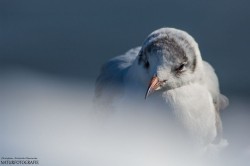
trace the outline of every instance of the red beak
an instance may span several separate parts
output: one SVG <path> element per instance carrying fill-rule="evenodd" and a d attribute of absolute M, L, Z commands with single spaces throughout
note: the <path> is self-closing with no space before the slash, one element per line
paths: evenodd
<path fill-rule="evenodd" d="M 147 91 L 145 95 L 145 99 L 156 90 L 158 90 L 161 84 L 161 83 L 158 78 L 157 76 L 153 76 L 148 87 Z"/>

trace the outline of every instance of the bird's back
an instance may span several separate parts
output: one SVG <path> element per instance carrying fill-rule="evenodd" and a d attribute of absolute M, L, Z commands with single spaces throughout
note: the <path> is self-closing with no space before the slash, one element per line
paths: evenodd
<path fill-rule="evenodd" d="M 101 72 L 98 77 L 96 81 L 95 90 L 95 102 L 99 102 L 96 104 L 100 105 L 104 105 L 107 106 L 111 104 L 114 99 L 114 98 L 118 98 L 122 95 L 124 88 L 124 78 L 128 70 L 136 58 L 140 50 L 140 46 L 135 48 L 131 49 L 124 54 L 110 59 L 106 64 L 105 63 L 101 69 Z"/>

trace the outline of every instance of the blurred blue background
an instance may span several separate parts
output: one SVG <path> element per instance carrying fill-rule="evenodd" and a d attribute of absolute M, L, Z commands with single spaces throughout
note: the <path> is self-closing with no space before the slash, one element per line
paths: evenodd
<path fill-rule="evenodd" d="M 227 95 L 235 95 L 250 98 L 250 84 L 249 67 L 250 57 L 249 53 L 250 33 L 250 1 L 246 0 L 221 0 L 217 1 L 195 0 L 157 0 L 153 1 L 145 0 L 132 0 L 120 1 L 114 0 L 104 1 L 96 0 L 88 1 L 76 0 L 72 1 L 60 0 L 35 1 L 31 0 L 0 0 L 0 70 L 6 72 L 13 69 L 27 69 L 49 74 L 56 77 L 74 79 L 85 81 L 93 81 L 97 76 L 101 66 L 105 62 L 110 58 L 123 53 L 133 47 L 140 45 L 149 33 L 156 29 L 163 27 L 173 27 L 185 30 L 193 36 L 199 44 L 203 58 L 212 64 L 216 70 L 220 80 L 222 92 Z"/>
<path fill-rule="evenodd" d="M 124 161 L 125 165 L 153 165 L 148 161 L 161 161 L 165 165 L 171 161 L 171 156 L 166 157 L 165 152 L 174 156 L 177 160 L 189 165 L 183 158 L 190 155 L 190 151 L 184 152 L 181 144 L 176 145 L 168 142 L 169 137 L 178 140 L 179 136 L 169 134 L 166 118 L 153 110 L 152 115 L 143 110 L 142 114 L 134 113 L 132 109 L 128 109 L 128 116 L 121 116 L 110 120 L 111 125 L 104 130 L 95 130 L 96 121 L 92 121 L 89 114 L 92 110 L 93 86 L 102 64 L 112 57 L 122 54 L 131 48 L 141 44 L 150 32 L 162 27 L 173 27 L 185 30 L 193 36 L 199 44 L 203 59 L 207 61 L 213 65 L 219 77 L 222 93 L 229 97 L 230 105 L 222 114 L 224 133 L 230 145 L 223 159 L 223 165 L 235 166 L 249 163 L 250 155 L 249 129 L 250 123 L 250 71 L 249 67 L 250 57 L 250 0 L 220 0 L 216 1 L 200 0 L 157 0 L 153 1 L 145 0 L 110 0 L 106 1 L 62 0 L 0 0 L 0 129 L 1 133 L 0 142 L 0 157 L 38 157 L 42 165 L 92 165 L 120 165 Z M 174 152 L 168 153 L 167 145 L 173 145 Z M 180 157 L 179 151 L 186 155 Z"/>

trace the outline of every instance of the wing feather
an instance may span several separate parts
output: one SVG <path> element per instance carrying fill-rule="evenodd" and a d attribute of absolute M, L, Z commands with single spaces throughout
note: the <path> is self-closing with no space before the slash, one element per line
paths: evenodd
<path fill-rule="evenodd" d="M 102 66 L 101 71 L 96 81 L 95 90 L 95 99 L 100 101 L 101 100 L 107 102 L 112 101 L 114 97 L 116 97 L 122 94 L 124 86 L 124 82 L 123 81 L 126 74 L 129 68 L 132 64 L 136 58 L 141 48 L 140 47 L 136 47 L 136 48 L 131 49 L 124 54 L 113 58 L 108 61 L 107 63 Z"/>
<path fill-rule="evenodd" d="M 205 80 L 207 87 L 209 91 L 212 96 L 215 107 L 217 111 L 224 109 L 228 106 L 229 102 L 227 97 L 220 93 L 219 86 L 219 84 L 217 76 L 213 68 L 208 62 L 204 61 L 203 62 L 203 63 L 205 71 L 206 76 Z"/>
<path fill-rule="evenodd" d="M 220 115 L 220 110 L 224 109 L 228 106 L 229 102 L 227 97 L 220 93 L 219 86 L 219 84 L 217 76 L 213 68 L 208 62 L 204 61 L 203 62 L 204 68 L 206 76 L 206 77 L 205 81 L 208 89 L 212 97 L 216 112 L 216 121 L 217 135 L 215 141 L 214 139 L 214 143 L 218 143 L 222 140 L 223 136 L 222 127 L 222 123 Z"/>

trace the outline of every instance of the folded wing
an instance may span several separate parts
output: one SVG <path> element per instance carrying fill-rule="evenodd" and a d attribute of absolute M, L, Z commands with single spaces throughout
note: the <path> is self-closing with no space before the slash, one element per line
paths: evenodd
<path fill-rule="evenodd" d="M 129 68 L 132 64 L 136 58 L 141 48 L 140 47 L 136 47 L 136 48 L 131 49 L 123 55 L 118 56 L 110 60 L 105 64 L 104 64 L 98 77 L 96 81 L 95 90 L 95 102 L 100 105 L 110 105 L 114 99 L 114 98 L 118 98 L 122 96 L 124 88 L 124 77 L 126 74 Z"/>

